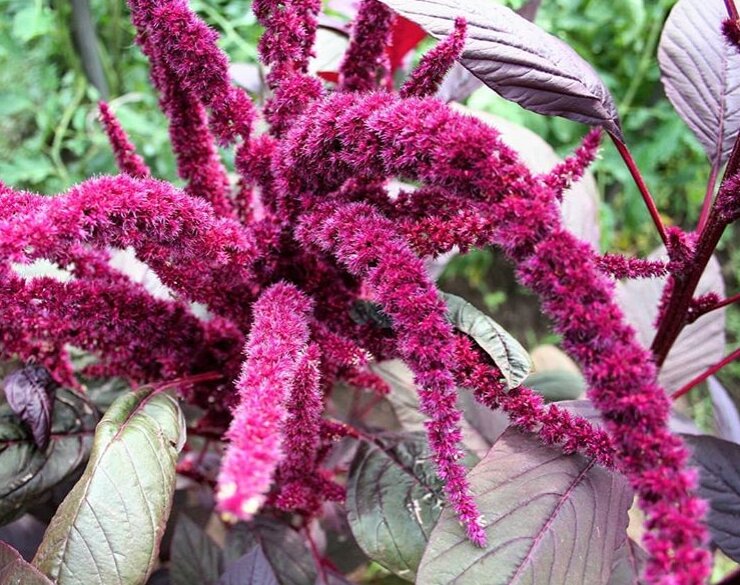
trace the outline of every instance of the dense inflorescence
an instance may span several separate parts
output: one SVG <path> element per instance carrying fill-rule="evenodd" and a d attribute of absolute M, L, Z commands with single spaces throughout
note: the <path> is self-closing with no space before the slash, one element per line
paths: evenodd
<path fill-rule="evenodd" d="M 688 452 L 666 426 L 670 402 L 656 382 L 656 368 L 615 305 L 612 278 L 665 275 L 666 264 L 599 255 L 564 229 L 559 207 L 564 191 L 583 174 L 598 149 L 599 132 L 590 132 L 574 155 L 545 175 L 532 174 L 492 128 L 429 97 L 462 49 L 466 23 L 457 20 L 454 33 L 427 55 L 397 95 L 387 90 L 389 73 L 384 58 L 394 15 L 376 0 L 363 0 L 335 92 L 307 73 L 320 2 L 254 0 L 255 14 L 266 30 L 259 48 L 272 92 L 263 113 L 271 131 L 254 136 L 255 109 L 246 94 L 229 83 L 226 56 L 217 48 L 215 34 L 192 13 L 184 0 L 129 0 L 139 44 L 152 63 L 152 80 L 160 94 L 184 191 L 153 178 L 106 104 L 100 112 L 123 175 L 92 179 L 59 196 L 47 198 L 3 187 L 0 191 L 0 252 L 5 285 L 0 293 L 2 353 L 43 363 L 60 383 L 77 384 L 68 347 L 84 349 L 99 358 L 92 371 L 143 382 L 212 371 L 221 372 L 237 389 L 225 400 L 207 400 L 208 386 L 195 393 L 195 400 L 213 410 L 233 406 L 217 497 L 222 512 L 248 519 L 266 504 L 312 518 L 326 500 L 342 499 L 343 489 L 322 465 L 332 441 L 343 434 L 342 427 L 322 415 L 331 388 L 340 380 L 383 394 L 388 388 L 366 368 L 371 359 L 402 357 L 414 373 L 433 458 L 448 499 L 474 543 L 485 543 L 485 525 L 465 478 L 456 387 L 469 387 L 482 404 L 507 411 L 515 425 L 570 453 L 579 451 L 627 475 L 647 516 L 648 582 L 702 584 L 708 572 L 708 553 L 704 550 L 703 503 L 692 496 L 696 476 L 684 468 Z M 446 322 L 445 305 L 424 268 L 423 257 L 481 245 L 498 245 L 516 266 L 520 281 L 538 294 L 566 349 L 583 367 L 591 398 L 603 416 L 605 430 L 542 400 L 528 388 L 504 389 L 499 370 Z M 110 250 L 132 248 L 174 294 L 162 300 L 109 266 Z M 27 279 L 15 273 L 11 262 L 28 264 L 43 257 L 71 273 L 69 280 Z M 351 318 L 359 300 L 378 305 L 391 324 L 385 328 Z M 239 189 L 231 186 L 216 145 L 235 145 Z M 419 188 L 391 198 L 386 183 L 394 177 L 419 182 Z M 685 261 L 681 241 L 670 248 L 672 263 Z M 192 302 L 204 304 L 211 315 L 205 319 L 192 313 Z M 736 204 L 725 203 L 721 212 L 736 217 Z M 246 337 L 245 360 L 239 376 L 240 348 Z"/>

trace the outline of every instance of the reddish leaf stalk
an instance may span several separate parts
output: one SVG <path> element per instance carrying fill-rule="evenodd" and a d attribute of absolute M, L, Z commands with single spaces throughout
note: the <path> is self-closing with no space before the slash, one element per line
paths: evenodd
<path fill-rule="evenodd" d="M 670 397 L 674 400 L 686 394 L 693 388 L 720 370 L 727 365 L 740 357 L 740 347 L 721 360 L 688 382 L 683 386 L 674 392 Z"/>
<path fill-rule="evenodd" d="M 697 227 L 697 232 L 701 233 L 705 227 L 711 208 L 714 197 L 714 192 L 719 171 L 718 163 L 714 162 L 711 168 L 710 174 L 708 179 L 706 191 Z"/>
<path fill-rule="evenodd" d="M 654 201 L 644 180 L 626 144 L 613 134 L 609 133 L 611 138 L 634 180 L 642 196 L 644 202 L 663 243 L 667 245 L 667 237 L 666 230 Z"/>

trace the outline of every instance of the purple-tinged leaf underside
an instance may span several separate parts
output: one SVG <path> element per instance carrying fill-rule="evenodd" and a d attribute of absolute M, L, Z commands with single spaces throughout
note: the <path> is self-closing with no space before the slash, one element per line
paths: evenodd
<path fill-rule="evenodd" d="M 598 467 L 591 461 L 579 455 L 564 456 L 559 450 L 542 445 L 534 438 L 510 428 L 497 442 L 485 458 L 467 475 L 484 518 L 488 542 L 486 548 L 478 548 L 467 541 L 464 532 L 449 509 L 445 510 L 433 531 L 419 569 L 419 582 L 428 585 L 472 585 L 482 583 L 489 585 L 537 584 L 566 585 L 581 583 L 596 585 L 609 583 L 618 551 L 624 545 L 632 492 L 623 478 Z"/>
<path fill-rule="evenodd" d="M 48 446 L 51 430 L 54 395 L 57 385 L 47 370 L 41 366 L 28 366 L 10 373 L 4 380 L 3 387 L 7 403 L 17 415 L 30 429 L 35 442 L 39 449 L 43 450 Z"/>
<path fill-rule="evenodd" d="M 708 388 L 712 403 L 714 414 L 714 424 L 716 433 L 720 438 L 740 444 L 740 416 L 733 400 L 727 391 L 715 376 L 710 376 L 707 381 Z"/>
<path fill-rule="evenodd" d="M 612 573 L 608 585 L 643 585 L 641 578 L 644 566 L 647 560 L 647 553 L 634 541 L 629 537 L 617 551 Z"/>
<path fill-rule="evenodd" d="M 674 7 L 666 21 L 658 48 L 658 58 L 666 94 L 677 111 L 699 140 L 712 164 L 718 168 L 727 160 L 740 127 L 740 54 L 726 42 L 721 32 L 721 25 L 727 14 L 723 0 L 680 0 Z"/>
<path fill-rule="evenodd" d="M 239 561 L 248 567 L 253 567 L 255 581 L 245 581 L 252 585 L 272 585 L 273 581 L 269 580 L 271 572 L 277 585 L 299 585 L 314 584 L 317 575 L 316 566 L 311 554 L 306 545 L 305 538 L 291 527 L 272 518 L 259 516 L 248 523 L 241 522 L 230 528 L 226 536 L 224 551 L 224 558 L 226 565 L 226 572 L 217 585 L 229 585 L 246 582 L 234 579 L 239 578 Z M 251 560 L 243 560 L 244 556 L 250 554 L 255 549 L 259 550 Z M 232 580 L 225 578 L 229 574 L 233 575 Z"/>
<path fill-rule="evenodd" d="M 428 33 L 437 38 L 444 38 L 452 32 L 456 17 L 464 17 L 468 24 L 466 43 L 460 62 L 486 85 L 504 97 L 529 110 L 545 115 L 560 116 L 593 126 L 599 126 L 623 140 L 614 100 L 595 70 L 568 45 L 511 10 L 494 2 L 468 2 L 461 0 L 381 0 L 390 8 L 421 26 Z"/>
<path fill-rule="evenodd" d="M 219 580 L 217 585 L 280 585 L 273 568 L 267 558 L 261 546 L 258 545 L 253 547 L 250 551 L 231 564 Z"/>
<path fill-rule="evenodd" d="M 0 584 L 5 585 L 53 585 L 51 581 L 29 563 L 23 559 L 21 555 L 12 547 L 4 542 L 0 541 Z"/>
<path fill-rule="evenodd" d="M 735 561 L 740 563 L 740 525 L 737 520 L 740 515 L 740 445 L 727 441 L 706 435 L 682 435 L 692 449 L 692 464 L 698 467 L 700 475 L 699 495 L 709 502 L 709 510 L 706 521 L 713 541 L 724 553 Z"/>
<path fill-rule="evenodd" d="M 87 460 L 93 441 L 93 433 L 99 416 L 85 398 L 73 391 L 62 388 L 56 392 L 53 405 L 50 442 L 45 450 L 39 450 L 30 432 L 6 404 L 0 405 L 0 525 L 10 522 L 28 507 L 37 503 L 42 496 L 76 472 Z"/>
<path fill-rule="evenodd" d="M 684 328 L 671 349 L 659 373 L 659 382 L 670 394 L 723 358 L 725 350 L 725 309 L 721 308 L 706 314 Z M 658 308 L 666 277 L 629 280 L 617 284 L 617 300 L 629 323 L 636 327 L 638 340 L 646 347 L 650 347 L 656 332 L 654 324 L 658 314 Z M 725 291 L 721 268 L 716 258 L 712 256 L 698 284 L 695 297 L 714 292 L 724 299 Z M 666 259 L 665 249 L 661 248 L 650 254 L 649 259 Z"/>

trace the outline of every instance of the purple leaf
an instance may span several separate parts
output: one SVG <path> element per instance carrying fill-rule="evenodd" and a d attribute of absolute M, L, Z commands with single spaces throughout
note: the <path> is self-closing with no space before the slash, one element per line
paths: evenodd
<path fill-rule="evenodd" d="M 46 369 L 40 366 L 29 366 L 11 373 L 4 379 L 4 388 L 6 399 L 10 407 L 17 415 L 30 429 L 36 445 L 43 451 L 48 445 L 50 436 L 54 394 L 58 387 Z"/>
<path fill-rule="evenodd" d="M 622 136 L 615 104 L 608 90 L 593 68 L 568 45 L 509 9 L 494 2 L 466 2 L 461 0 L 381 0 L 388 6 L 405 17 L 415 22 L 435 38 L 444 38 L 453 31 L 455 17 L 464 17 L 469 25 L 466 43 L 460 62 L 485 84 L 501 95 L 525 108 L 541 114 L 560 116 L 594 126 L 601 126 L 622 140 Z"/>
<path fill-rule="evenodd" d="M 709 391 L 712 402 L 714 414 L 715 428 L 717 433 L 720 438 L 740 444 L 740 416 L 734 402 L 726 390 L 714 376 L 710 376 L 707 381 Z"/>
<path fill-rule="evenodd" d="M 659 381 L 669 393 L 674 391 L 724 357 L 725 345 L 725 308 L 711 312 L 701 317 L 695 322 L 685 327 L 677 339 L 659 373 Z M 628 321 L 635 327 L 639 341 L 646 347 L 650 346 L 655 335 L 654 323 L 658 312 L 658 306 L 666 278 L 630 280 L 619 283 L 617 287 L 617 299 Z M 724 286 L 720 265 L 716 258 L 712 257 L 697 287 L 695 297 L 711 292 L 717 293 L 720 298 L 724 298 Z M 665 251 L 663 247 L 650 254 L 649 259 L 666 259 Z"/>
<path fill-rule="evenodd" d="M 455 63 L 444 78 L 437 92 L 436 97 L 445 102 L 463 102 L 476 90 L 482 85 L 482 82 L 459 63 Z"/>
<path fill-rule="evenodd" d="M 231 564 L 227 570 L 218 581 L 217 585 L 280 585 L 273 569 L 263 551 L 260 545 L 254 547 L 246 554 Z"/>
<path fill-rule="evenodd" d="M 224 551 L 224 558 L 227 564 L 226 574 L 218 581 L 218 585 L 266 585 L 274 583 L 281 585 L 302 585 L 313 584 L 316 579 L 316 566 L 303 536 L 284 523 L 274 519 L 259 516 L 248 523 L 239 523 L 232 527 L 227 534 Z M 237 568 L 235 573 L 231 570 L 241 562 L 252 572 L 254 581 L 245 580 Z M 252 553 L 255 547 L 260 550 L 248 561 L 243 558 Z M 276 581 L 269 581 L 270 574 L 264 564 L 266 564 Z M 223 580 L 231 572 L 233 580 Z"/>
<path fill-rule="evenodd" d="M 591 461 L 579 455 L 564 456 L 559 450 L 542 445 L 534 438 L 510 428 L 496 443 L 487 455 L 468 475 L 476 500 L 485 514 L 484 520 L 488 541 L 486 548 L 478 548 L 466 541 L 465 533 L 450 509 L 444 510 L 432 533 L 418 572 L 418 582 L 427 585 L 472 584 L 503 585 L 545 581 L 551 585 L 570 585 L 577 583 L 604 585 L 609 582 L 618 551 L 626 541 L 627 513 L 632 501 L 632 493 L 623 477 L 598 467 Z"/>
<path fill-rule="evenodd" d="M 722 21 L 728 17 L 723 0 L 679 0 L 671 11 L 663 30 L 658 51 L 658 56 L 665 92 L 675 108 L 697 137 L 714 167 L 719 167 L 728 157 L 740 125 L 740 54 L 726 43 L 721 32 Z"/>
<path fill-rule="evenodd" d="M 607 585 L 642 585 L 640 578 L 642 574 L 644 565 L 647 559 L 647 553 L 632 539 L 628 538 L 620 549 L 617 550 L 612 574 Z"/>
<path fill-rule="evenodd" d="M 706 435 L 697 436 L 682 435 L 692 449 L 692 464 L 699 468 L 700 476 L 699 495 L 709 502 L 709 512 L 707 518 L 707 524 L 713 541 L 725 554 L 737 562 L 740 562 L 740 526 L 738 522 L 740 515 L 740 445 L 727 441 Z"/>
<path fill-rule="evenodd" d="M 356 541 L 369 557 L 403 579 L 413 580 L 431 531 L 442 510 L 443 496 L 441 483 L 436 475 L 424 434 L 391 434 L 379 436 L 375 443 L 362 443 L 350 469 L 347 490 L 348 521 Z"/>

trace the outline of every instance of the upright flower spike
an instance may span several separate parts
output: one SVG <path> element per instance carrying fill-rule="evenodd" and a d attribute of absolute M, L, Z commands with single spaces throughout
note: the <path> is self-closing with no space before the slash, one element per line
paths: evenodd
<path fill-rule="evenodd" d="M 160 93 L 160 106 L 169 121 L 169 132 L 172 148 L 176 158 L 178 175 L 187 182 L 186 191 L 196 197 L 201 197 L 213 205 L 215 211 L 221 216 L 234 217 L 234 207 L 229 195 L 231 189 L 227 173 L 220 160 L 215 142 L 209 130 L 205 108 L 193 95 L 183 89 L 171 69 L 164 63 L 152 63 L 152 78 Z"/>
<path fill-rule="evenodd" d="M 266 290 L 254 305 L 254 319 L 245 350 L 246 359 L 237 386 L 239 402 L 227 434 L 230 443 L 224 456 L 218 480 L 217 503 L 221 511 L 235 518 L 249 520 L 259 509 L 265 500 L 276 469 L 285 456 L 283 441 L 287 413 L 286 406 L 295 383 L 298 370 L 309 340 L 309 320 L 312 302 L 291 284 L 279 283 Z"/>
<path fill-rule="evenodd" d="M 545 177 L 547 185 L 562 197 L 563 192 L 569 188 L 584 175 L 586 170 L 593 162 L 597 156 L 601 138 L 602 131 L 598 127 L 590 130 L 583 139 L 581 144 L 572 155 L 568 157 L 562 162 L 554 167 Z"/>
<path fill-rule="evenodd" d="M 137 154 L 136 149 L 107 103 L 103 101 L 99 102 L 100 118 L 102 124 L 112 148 L 119 170 L 122 172 L 138 178 L 145 178 L 150 175 L 150 171 L 141 157 Z"/>
<path fill-rule="evenodd" d="M 321 0 L 254 0 L 253 9 L 258 20 L 265 28 L 259 47 L 263 63 L 271 67 L 267 77 L 268 84 L 274 91 L 274 96 L 265 104 L 264 112 L 274 135 L 281 136 L 289 127 L 293 119 L 304 111 L 308 104 L 319 97 L 323 90 L 320 80 L 306 74 L 314 43 L 317 26 L 317 17 L 321 7 Z"/>
<path fill-rule="evenodd" d="M 400 97 L 425 97 L 435 95 L 444 77 L 460 56 L 464 48 L 467 25 L 465 19 L 457 17 L 455 21 L 454 28 L 451 34 L 425 55 L 417 67 L 399 90 Z"/>
<path fill-rule="evenodd" d="M 158 63 L 165 64 L 175 75 L 184 91 L 198 100 L 211 111 L 211 127 L 215 135 L 225 144 L 233 143 L 237 138 L 248 141 L 256 114 L 254 106 L 244 91 L 232 85 L 228 70 L 228 57 L 216 46 L 217 34 L 212 30 L 190 10 L 186 0 L 129 0 L 133 20 L 138 32 L 137 40 L 154 65 Z"/>
<path fill-rule="evenodd" d="M 356 17 L 353 23 L 350 44 L 343 58 L 339 73 L 339 89 L 350 92 L 365 92 L 375 90 L 378 86 L 378 72 L 384 61 L 386 48 L 390 41 L 394 16 L 390 9 L 377 0 L 362 0 Z"/>
<path fill-rule="evenodd" d="M 349 271 L 362 279 L 384 311 L 392 320 L 397 340 L 398 352 L 414 373 L 419 393 L 421 410 L 431 418 L 426 424 L 428 440 L 439 477 L 443 480 L 447 499 L 465 528 L 470 539 L 481 547 L 486 539 L 481 516 L 470 492 L 462 459 L 460 422 L 461 414 L 456 407 L 457 391 L 451 372 L 454 366 L 454 340 L 452 330 L 445 317 L 446 307 L 429 278 L 422 262 L 411 250 L 390 221 L 379 214 L 369 205 L 358 203 L 344 206 L 321 221 L 314 230 L 308 229 L 304 232 L 313 242 L 332 252 Z"/>

